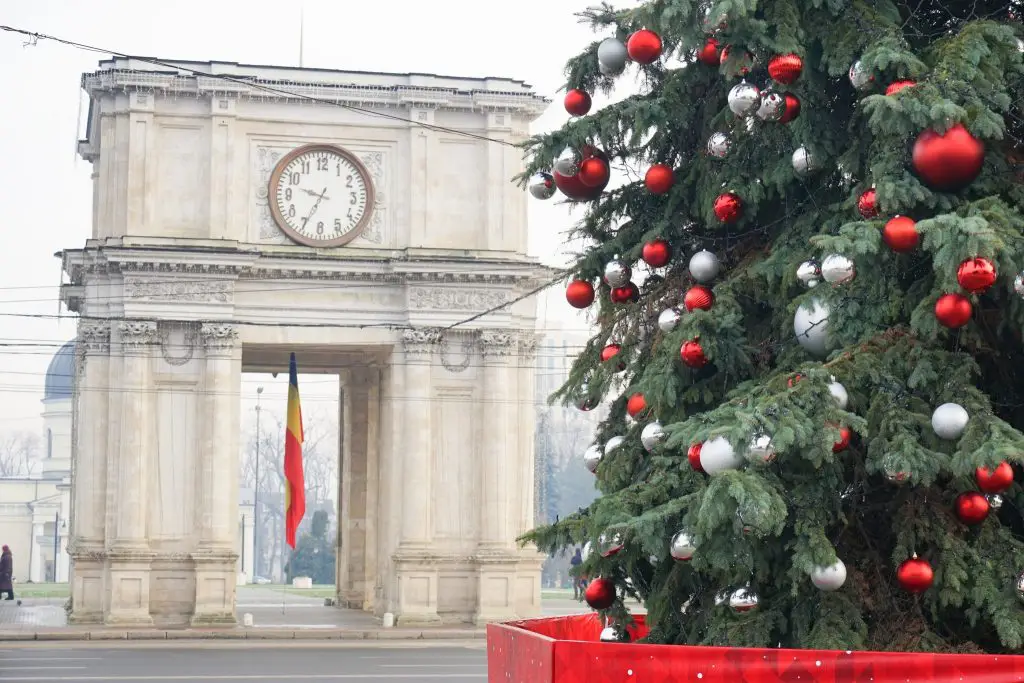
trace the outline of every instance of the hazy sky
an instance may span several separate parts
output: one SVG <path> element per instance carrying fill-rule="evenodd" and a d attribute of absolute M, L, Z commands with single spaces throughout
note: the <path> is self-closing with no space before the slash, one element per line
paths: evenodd
<path fill-rule="evenodd" d="M 587 26 L 578 24 L 573 12 L 586 8 L 586 0 L 524 0 L 504 5 L 471 0 L 438 0 L 434 2 L 341 0 L 270 1 L 264 0 L 177 0 L 168 4 L 135 0 L 35 0 L 0 2 L 0 23 L 124 53 L 173 59 L 215 60 L 278 65 L 298 65 L 300 6 L 305 6 L 305 66 L 369 71 L 433 73 L 468 76 L 501 76 L 525 80 L 554 102 L 534 127 L 535 132 L 562 126 L 567 117 L 561 104 L 564 62 L 595 38 Z M 102 55 L 46 41 L 26 46 L 24 37 L 0 31 L 0 92 L 5 93 L 0 108 L 0 139 L 4 162 L 0 167 L 0 203 L 4 208 L 0 239 L 0 431 L 38 428 L 43 376 L 56 345 L 75 336 L 75 319 L 58 305 L 57 295 L 61 274 L 55 251 L 83 246 L 91 231 L 91 165 L 75 156 L 88 104 L 79 84 L 82 73 L 95 70 Z M 581 214 L 555 202 L 530 201 L 531 252 L 557 266 L 564 232 Z M 537 300 L 543 328 L 561 324 L 580 329 L 585 322 L 566 305 L 561 287 Z M 634 89 L 635 75 L 627 70 L 615 100 Z M 255 393 L 255 381 L 247 381 L 242 394 Z M 18 346 L 18 344 L 54 344 L 54 348 Z M 595 109 L 605 101 L 595 98 Z"/>

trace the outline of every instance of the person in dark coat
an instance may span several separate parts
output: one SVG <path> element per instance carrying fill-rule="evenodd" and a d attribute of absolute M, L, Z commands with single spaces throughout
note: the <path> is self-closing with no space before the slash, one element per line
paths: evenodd
<path fill-rule="evenodd" d="M 0 554 L 0 598 L 6 594 L 6 600 L 14 600 L 13 579 L 13 557 L 9 546 L 3 545 Z"/>

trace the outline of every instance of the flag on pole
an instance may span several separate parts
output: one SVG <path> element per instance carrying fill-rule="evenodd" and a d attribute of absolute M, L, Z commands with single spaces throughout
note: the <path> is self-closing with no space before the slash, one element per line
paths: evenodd
<path fill-rule="evenodd" d="M 297 367 L 295 354 L 291 352 L 290 361 L 284 464 L 285 489 L 286 539 L 289 546 L 294 549 L 296 545 L 296 532 L 305 514 L 305 498 L 303 464 L 302 456 L 303 432 L 300 399 L 297 381 Z"/>

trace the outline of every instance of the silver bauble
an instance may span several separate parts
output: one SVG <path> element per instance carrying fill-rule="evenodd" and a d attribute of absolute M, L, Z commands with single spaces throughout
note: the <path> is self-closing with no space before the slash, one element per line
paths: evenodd
<path fill-rule="evenodd" d="M 858 59 L 851 67 L 848 74 L 849 79 L 854 88 L 858 90 L 862 90 L 868 87 L 873 79 L 871 75 Z"/>
<path fill-rule="evenodd" d="M 592 543 L 588 540 L 583 546 L 581 553 L 581 557 L 582 561 L 586 561 L 590 555 L 592 551 Z"/>
<path fill-rule="evenodd" d="M 649 452 L 665 440 L 667 434 L 660 422 L 654 421 L 644 426 L 641 432 L 641 442 L 644 448 Z"/>
<path fill-rule="evenodd" d="M 629 642 L 629 638 L 627 632 L 614 626 L 607 626 L 601 630 L 600 639 L 601 642 Z"/>
<path fill-rule="evenodd" d="M 830 254 L 821 262 L 821 270 L 823 279 L 827 282 L 834 285 L 841 284 L 848 282 L 854 278 L 856 274 L 855 266 L 852 260 L 845 256 L 838 254 Z"/>
<path fill-rule="evenodd" d="M 626 46 L 620 41 L 615 38 L 610 37 L 602 41 L 598 47 L 597 54 L 597 58 L 602 71 L 606 70 L 612 74 L 621 73 L 626 66 L 628 55 Z"/>
<path fill-rule="evenodd" d="M 552 175 L 545 172 L 538 172 L 532 176 L 528 186 L 530 194 L 535 198 L 541 200 L 546 200 L 551 198 L 555 193 L 557 189 Z"/>
<path fill-rule="evenodd" d="M 609 287 L 616 288 L 625 286 L 630 280 L 632 273 L 630 267 L 620 260 L 616 259 L 607 263 L 604 270 L 604 278 Z"/>
<path fill-rule="evenodd" d="M 668 308 L 661 312 L 659 315 L 657 323 L 660 330 L 666 333 L 670 332 L 676 328 L 681 318 L 681 315 L 679 310 L 675 308 Z"/>
<path fill-rule="evenodd" d="M 695 554 L 696 550 L 694 538 L 688 531 L 683 530 L 676 533 L 671 541 L 670 549 L 670 553 L 673 559 L 681 561 L 689 561 Z"/>
<path fill-rule="evenodd" d="M 622 74 L 624 70 L 624 67 L 619 69 L 612 69 L 600 63 L 599 62 L 598 66 L 600 73 L 605 76 L 610 78 L 618 76 Z"/>
<path fill-rule="evenodd" d="M 848 405 L 848 393 L 845 387 L 840 383 L 836 381 L 829 382 L 828 388 L 830 393 L 836 401 L 840 408 L 840 409 L 845 410 Z"/>
<path fill-rule="evenodd" d="M 776 458 L 776 452 L 771 437 L 763 433 L 754 436 L 748 445 L 747 460 L 754 464 L 767 464 L 773 462 Z"/>
<path fill-rule="evenodd" d="M 730 595 L 729 602 L 729 607 L 738 613 L 745 613 L 753 610 L 758 606 L 759 598 L 757 594 L 748 588 L 739 588 Z"/>
<path fill-rule="evenodd" d="M 760 91 L 756 86 L 749 83 L 744 80 L 732 88 L 728 94 L 728 105 L 731 111 L 738 116 L 744 117 L 754 113 L 760 106 L 761 100 Z"/>
<path fill-rule="evenodd" d="M 712 475 L 728 470 L 738 469 L 742 465 L 742 461 L 737 455 L 733 447 L 725 437 L 717 437 L 707 441 L 701 446 L 700 457 L 701 466 L 707 474 Z"/>
<path fill-rule="evenodd" d="M 1015 277 L 1014 284 L 1014 290 L 1017 295 L 1024 298 L 1024 272 L 1023 272 Z"/>
<path fill-rule="evenodd" d="M 707 143 L 707 152 L 712 157 L 720 159 L 726 157 L 731 147 L 731 141 L 725 133 L 717 132 L 711 135 Z"/>
<path fill-rule="evenodd" d="M 625 442 L 625 438 L 621 436 L 614 436 L 608 440 L 604 448 L 604 455 L 607 456 L 614 450 L 620 446 Z"/>
<path fill-rule="evenodd" d="M 591 410 L 597 405 L 597 400 L 593 397 L 589 395 L 589 388 L 588 384 L 584 383 L 579 387 L 579 392 L 574 402 L 577 409 L 586 412 Z"/>
<path fill-rule="evenodd" d="M 702 250 L 693 254 L 690 259 L 688 268 L 691 275 L 697 282 L 706 284 L 714 280 L 720 272 L 720 262 L 715 254 L 706 250 Z"/>
<path fill-rule="evenodd" d="M 729 599 L 732 592 L 730 589 L 722 589 L 715 594 L 714 599 L 715 605 L 719 606 L 727 603 Z"/>
<path fill-rule="evenodd" d="M 795 172 L 799 175 L 804 175 L 819 168 L 818 162 L 815 156 L 806 147 L 802 146 L 795 150 L 792 156 L 792 164 Z"/>
<path fill-rule="evenodd" d="M 590 472 L 594 473 L 598 467 L 603 456 L 603 450 L 600 446 L 595 444 L 589 447 L 585 452 L 583 456 L 583 461 L 585 466 Z"/>
<path fill-rule="evenodd" d="M 778 93 L 773 91 L 765 91 L 762 95 L 760 104 L 756 114 L 759 119 L 768 122 L 773 122 L 781 120 L 785 112 L 785 106 L 786 102 L 784 97 Z"/>
<path fill-rule="evenodd" d="M 830 314 L 830 309 L 827 303 L 815 299 L 802 305 L 797 309 L 794 319 L 794 331 L 798 341 L 803 348 L 816 356 L 823 357 L 828 354 L 828 318 Z"/>
<path fill-rule="evenodd" d="M 1024 41 L 1020 38 L 1016 38 L 1016 44 L 1018 51 L 1019 52 L 1024 53 Z"/>
<path fill-rule="evenodd" d="M 969 421 L 969 414 L 961 405 L 950 402 L 941 405 L 935 409 L 931 418 L 932 428 L 941 439 L 952 441 L 959 439 L 963 433 Z"/>
<path fill-rule="evenodd" d="M 1018 598 L 1024 601 L 1024 572 L 1021 572 L 1017 577 L 1015 583 L 1015 588 Z"/>
<path fill-rule="evenodd" d="M 1004 500 L 1002 496 L 998 494 L 986 494 L 986 498 L 992 511 L 998 511 L 1002 507 Z"/>
<path fill-rule="evenodd" d="M 810 578 L 814 586 L 823 591 L 833 591 L 837 590 L 844 584 L 847 577 L 847 571 L 845 565 L 841 560 L 837 559 L 836 563 L 832 565 L 815 567 L 810 574 Z"/>
<path fill-rule="evenodd" d="M 802 263 L 797 270 L 797 277 L 803 284 L 809 288 L 815 287 L 821 281 L 821 270 L 819 264 L 815 261 L 809 260 Z"/>
<path fill-rule="evenodd" d="M 574 176 L 578 173 L 580 164 L 582 160 L 581 156 L 578 151 L 567 146 L 559 155 L 554 164 L 554 170 L 564 176 Z"/>

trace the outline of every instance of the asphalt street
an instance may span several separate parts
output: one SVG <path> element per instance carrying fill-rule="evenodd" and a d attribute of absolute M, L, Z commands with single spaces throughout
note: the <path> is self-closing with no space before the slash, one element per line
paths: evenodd
<path fill-rule="evenodd" d="M 374 646 L 338 644 L 308 646 L 304 644 L 273 645 L 260 643 L 232 644 L 189 644 L 108 647 L 95 644 L 87 647 L 29 647 L 0 649 L 0 682 L 29 681 L 44 683 L 64 683 L 98 681 L 133 683 L 166 682 L 213 683 L 224 681 L 312 681 L 363 681 L 405 683 L 431 682 L 445 680 L 472 683 L 486 682 L 486 653 L 482 644 L 443 646 L 432 644 L 401 646 Z"/>

